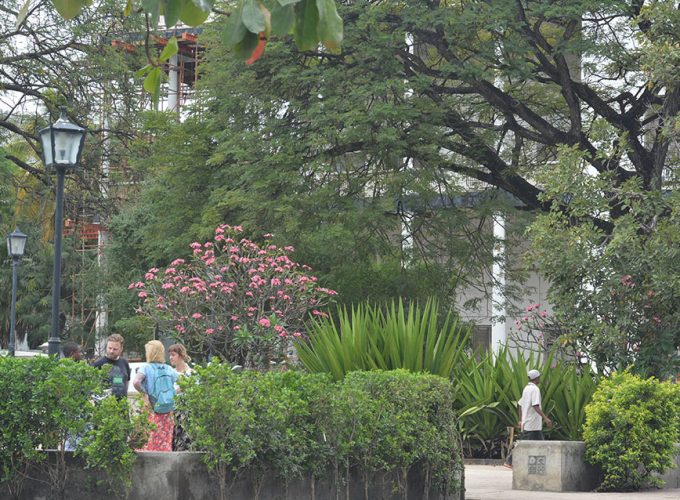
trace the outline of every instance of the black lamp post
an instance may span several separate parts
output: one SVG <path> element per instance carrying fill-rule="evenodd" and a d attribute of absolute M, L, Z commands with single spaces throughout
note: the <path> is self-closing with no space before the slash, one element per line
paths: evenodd
<path fill-rule="evenodd" d="M 55 170 L 57 177 L 55 224 L 55 246 L 53 276 L 51 330 L 48 342 L 48 355 L 59 355 L 60 349 L 59 326 L 59 314 L 62 240 L 64 180 L 66 171 L 74 169 L 78 166 L 84 142 L 86 130 L 69 121 L 66 111 L 62 106 L 60 118 L 53 124 L 40 131 L 44 165 L 49 170 Z"/>
<path fill-rule="evenodd" d="M 12 260 L 12 277 L 10 331 L 9 343 L 8 348 L 10 357 L 15 355 L 16 335 L 16 301 L 17 279 L 17 270 L 20 258 L 23 256 L 27 239 L 27 235 L 15 228 L 15 231 L 9 234 L 6 239 L 7 243 L 8 254 Z"/>

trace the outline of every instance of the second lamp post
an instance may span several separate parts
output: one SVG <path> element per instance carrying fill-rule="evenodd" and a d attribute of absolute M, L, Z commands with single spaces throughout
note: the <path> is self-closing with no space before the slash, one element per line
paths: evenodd
<path fill-rule="evenodd" d="M 66 109 L 62 107 L 59 119 L 53 124 L 39 131 L 45 167 L 49 170 L 57 171 L 55 225 L 55 240 L 53 278 L 51 326 L 50 336 L 48 340 L 48 355 L 59 355 L 60 349 L 59 326 L 59 319 L 61 264 L 61 253 L 62 239 L 64 180 L 66 172 L 77 167 L 81 156 L 86 130 L 72 123 L 67 116 Z"/>
<path fill-rule="evenodd" d="M 12 280 L 10 322 L 10 335 L 8 345 L 9 355 L 14 357 L 16 346 L 16 303 L 17 281 L 17 270 L 20 258 L 23 256 L 27 239 L 27 235 L 16 229 L 16 230 L 7 236 L 7 244 L 8 254 L 12 260 Z"/>

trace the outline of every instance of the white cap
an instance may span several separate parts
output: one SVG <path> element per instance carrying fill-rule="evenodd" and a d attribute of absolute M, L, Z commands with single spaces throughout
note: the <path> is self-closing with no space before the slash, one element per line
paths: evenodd
<path fill-rule="evenodd" d="M 528 371 L 528 376 L 529 380 L 534 380 L 540 377 L 541 375 L 541 373 L 537 370 L 533 369 Z"/>

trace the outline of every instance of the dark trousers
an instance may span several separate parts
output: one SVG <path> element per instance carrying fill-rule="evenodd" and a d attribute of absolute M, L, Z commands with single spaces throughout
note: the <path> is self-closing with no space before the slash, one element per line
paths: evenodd
<path fill-rule="evenodd" d="M 519 440 L 536 440 L 540 441 L 544 440 L 544 436 L 542 430 L 535 431 L 526 431 L 522 432 L 521 439 Z M 511 449 L 506 459 L 506 464 L 512 465 L 512 451 Z"/>

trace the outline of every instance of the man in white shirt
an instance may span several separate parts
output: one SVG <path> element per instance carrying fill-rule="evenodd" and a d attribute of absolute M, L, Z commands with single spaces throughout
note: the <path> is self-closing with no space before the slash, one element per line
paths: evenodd
<path fill-rule="evenodd" d="M 522 432 L 521 440 L 544 440 L 542 429 L 543 421 L 549 427 L 553 426 L 552 420 L 543 413 L 541 406 L 541 393 L 538 386 L 541 374 L 538 370 L 533 369 L 528 372 L 529 381 L 525 387 L 518 403 L 518 407 L 519 425 Z M 510 452 L 505 465 L 507 467 L 512 467 L 512 455 Z"/>

